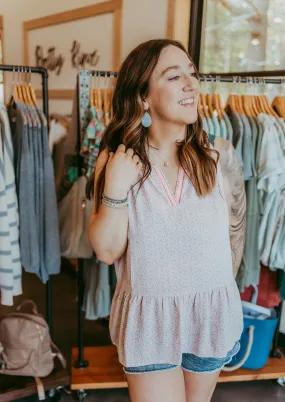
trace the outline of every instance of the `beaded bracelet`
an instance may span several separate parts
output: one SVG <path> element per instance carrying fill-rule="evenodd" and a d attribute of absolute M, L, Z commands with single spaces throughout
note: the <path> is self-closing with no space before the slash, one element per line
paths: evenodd
<path fill-rule="evenodd" d="M 102 197 L 102 199 L 112 203 L 115 204 L 119 204 L 126 203 L 128 199 L 128 197 L 124 198 L 126 199 L 119 200 L 113 199 L 108 197 L 103 194 Z"/>
<path fill-rule="evenodd" d="M 114 203 L 107 200 L 102 199 L 102 204 L 106 206 L 107 207 L 117 209 L 126 209 L 128 208 L 128 204 L 127 202 L 118 204 L 119 203 Z"/>

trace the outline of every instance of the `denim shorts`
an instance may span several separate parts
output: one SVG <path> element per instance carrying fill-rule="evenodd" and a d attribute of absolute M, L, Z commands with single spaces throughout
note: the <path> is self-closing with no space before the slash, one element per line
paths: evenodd
<path fill-rule="evenodd" d="M 202 358 L 197 356 L 193 354 L 183 353 L 182 358 L 181 366 L 183 370 L 190 372 L 197 373 L 213 373 L 219 371 L 226 365 L 230 363 L 232 359 L 239 351 L 241 343 L 237 342 L 231 351 L 223 358 L 218 358 L 206 357 Z M 130 374 L 140 374 L 154 372 L 158 372 L 170 370 L 180 367 L 172 364 L 151 364 L 149 365 L 133 367 L 124 367 L 125 373 Z"/>

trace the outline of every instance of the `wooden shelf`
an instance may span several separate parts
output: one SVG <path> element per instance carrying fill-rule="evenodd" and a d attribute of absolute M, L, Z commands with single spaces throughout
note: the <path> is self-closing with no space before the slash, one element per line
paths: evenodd
<path fill-rule="evenodd" d="M 20 377 L 16 376 L 0 375 L 0 402 L 9 402 L 23 398 L 33 395 L 37 395 L 37 389 L 36 384 L 34 378 L 28 377 Z M 64 387 L 70 384 L 70 378 L 66 370 L 57 368 L 47 377 L 41 378 L 45 391 L 52 389 L 55 389 L 60 386 Z"/>
<path fill-rule="evenodd" d="M 72 361 L 71 384 L 71 389 L 73 390 L 86 389 L 84 390 L 93 389 L 127 388 L 127 384 L 122 367 L 118 360 L 117 352 L 115 346 L 106 346 L 102 347 L 86 347 L 84 350 L 84 359 L 89 362 L 89 366 L 84 369 L 75 369 L 72 364 L 77 360 L 78 352 L 77 348 L 72 349 Z M 267 365 L 262 369 L 254 371 L 255 370 L 240 369 L 234 372 L 223 372 L 219 378 L 219 382 L 230 382 L 247 381 L 271 379 L 276 379 L 285 377 L 285 358 L 283 357 L 280 359 L 269 359 Z"/>

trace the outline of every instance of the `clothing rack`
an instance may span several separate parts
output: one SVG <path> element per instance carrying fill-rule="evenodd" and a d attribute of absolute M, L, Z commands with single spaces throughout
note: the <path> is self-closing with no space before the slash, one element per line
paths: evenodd
<path fill-rule="evenodd" d="M 113 346 L 103 347 L 89 347 L 85 348 L 86 355 L 89 359 L 85 361 L 84 344 L 84 318 L 83 314 L 84 286 L 84 273 L 83 260 L 78 258 L 78 346 L 72 350 L 73 365 L 71 379 L 71 389 L 81 392 L 85 389 L 114 388 L 118 388 L 127 387 L 124 374 L 119 363 L 117 361 L 117 352 Z M 277 350 L 280 324 L 280 319 L 275 335 L 271 357 L 273 368 L 271 364 L 258 374 L 251 370 L 240 369 L 236 372 L 228 373 L 223 373 L 220 377 L 219 382 L 246 381 L 257 379 L 275 379 L 285 377 L 285 362 L 281 359 L 276 359 L 280 356 Z M 248 82 L 248 77 L 255 78 L 256 76 L 249 72 L 244 74 L 243 78 L 238 72 L 230 75 L 221 73 L 205 74 L 200 75 L 199 79 L 201 82 L 244 83 Z M 80 105 L 78 105 L 78 175 L 82 176 L 82 159 L 80 155 L 81 127 Z M 267 84 L 283 84 L 282 78 L 270 78 L 276 76 L 275 72 L 264 72 L 262 81 L 257 79 L 257 82 L 261 82 Z M 100 77 L 117 77 L 118 72 L 106 71 L 87 71 L 89 78 L 93 76 Z M 281 317 L 282 303 L 277 308 L 278 317 Z M 285 76 L 285 71 L 280 71 L 279 76 Z M 85 95 L 87 103 L 87 95 L 89 100 L 89 93 Z M 83 370 L 80 374 L 78 369 Z M 110 265 L 110 273 L 112 267 Z"/>
<path fill-rule="evenodd" d="M 0 399 L 2 402 L 16 400 L 36 394 L 37 390 L 35 383 L 31 383 L 28 377 L 24 377 L 2 376 L 0 385 L 1 391 Z M 0 65 L 0 71 L 18 73 L 26 72 L 28 73 L 41 75 L 42 79 L 42 88 L 43 112 L 46 117 L 48 126 L 49 125 L 48 80 L 48 73 L 46 69 L 42 67 L 35 67 L 16 65 Z M 51 389 L 53 394 L 55 389 L 66 386 L 69 382 L 69 376 L 65 369 L 60 371 L 56 366 L 56 370 L 50 375 L 43 380 L 44 388 L 46 391 Z M 46 304 L 46 311 L 45 313 L 51 336 L 53 331 L 52 312 L 52 278 L 50 277 L 45 286 L 46 292 L 45 302 Z"/>
<path fill-rule="evenodd" d="M 46 69 L 42 67 L 33 67 L 17 65 L 0 65 L 0 71 L 17 73 L 26 72 L 34 74 L 40 74 L 42 78 L 42 86 L 43 108 L 43 112 L 47 119 L 47 125 L 48 123 L 49 114 L 48 93 L 48 73 Z M 46 320 L 49 326 L 51 335 L 52 335 L 52 282 L 50 277 L 46 284 Z"/>

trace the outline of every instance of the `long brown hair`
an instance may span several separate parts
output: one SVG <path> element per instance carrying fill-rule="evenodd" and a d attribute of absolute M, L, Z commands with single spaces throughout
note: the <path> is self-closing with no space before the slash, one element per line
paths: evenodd
<path fill-rule="evenodd" d="M 185 52 L 191 61 L 191 57 L 180 42 L 163 39 L 145 41 L 131 52 L 125 60 L 120 68 L 112 101 L 113 109 L 113 116 L 101 140 L 100 152 L 106 148 L 111 152 L 115 152 L 121 143 L 125 145 L 126 149 L 132 148 L 139 157 L 143 166 L 143 174 L 140 185 L 146 180 L 151 171 L 151 165 L 146 151 L 145 142 L 147 135 L 147 131 L 141 123 L 144 112 L 143 100 L 148 96 L 150 78 L 155 68 L 162 50 L 169 45 L 176 46 Z M 199 196 L 205 196 L 211 193 L 216 183 L 216 176 L 217 158 L 213 157 L 214 152 L 218 157 L 218 152 L 210 148 L 208 138 L 202 127 L 202 121 L 199 114 L 196 122 L 187 126 L 186 139 L 177 143 L 179 160 Z M 96 208 L 98 211 L 105 183 L 105 166 L 99 175 L 95 193 Z M 91 198 L 94 191 L 94 175 L 89 179 L 86 190 L 87 197 Z M 197 79 L 199 74 L 195 68 Z"/>

